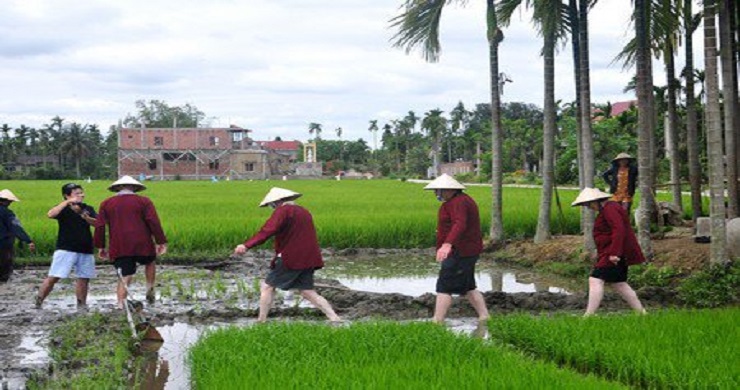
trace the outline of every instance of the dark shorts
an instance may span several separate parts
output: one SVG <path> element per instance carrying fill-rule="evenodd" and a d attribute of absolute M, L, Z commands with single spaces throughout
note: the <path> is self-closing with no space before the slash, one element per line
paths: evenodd
<path fill-rule="evenodd" d="M 625 260 L 623 259 L 618 262 L 616 266 L 611 267 L 599 268 L 594 267 L 590 275 L 592 277 L 600 279 L 608 283 L 613 283 L 626 282 L 628 275 L 628 267 Z"/>
<path fill-rule="evenodd" d="M 119 257 L 114 260 L 114 268 L 120 268 L 122 276 L 135 275 L 137 267 L 137 263 L 141 265 L 147 265 L 151 263 L 155 260 L 155 256 L 129 256 L 125 257 Z"/>
<path fill-rule="evenodd" d="M 275 262 L 275 265 L 265 280 L 265 283 L 273 287 L 283 290 L 289 290 L 293 289 L 302 290 L 314 290 L 314 268 L 299 270 L 291 270 L 284 267 L 282 259 L 278 258 Z"/>
<path fill-rule="evenodd" d="M 456 255 L 452 255 L 442 262 L 436 286 L 436 292 L 439 293 L 464 295 L 469 291 L 476 289 L 475 274 L 475 265 L 479 256 L 463 257 L 459 257 Z"/>

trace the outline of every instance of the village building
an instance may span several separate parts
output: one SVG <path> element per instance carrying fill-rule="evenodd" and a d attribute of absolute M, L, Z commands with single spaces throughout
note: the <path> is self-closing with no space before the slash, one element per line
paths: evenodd
<path fill-rule="evenodd" d="M 273 175 L 290 173 L 292 163 L 296 161 L 300 146 L 298 141 L 281 142 L 277 141 L 257 142 L 250 137 L 251 130 L 232 125 L 228 128 L 118 128 L 118 174 L 163 180 L 181 179 L 186 180 L 233 179 L 266 179 Z"/>

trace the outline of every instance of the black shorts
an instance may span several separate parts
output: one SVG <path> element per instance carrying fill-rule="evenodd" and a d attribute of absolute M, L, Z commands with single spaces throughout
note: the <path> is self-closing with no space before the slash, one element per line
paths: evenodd
<path fill-rule="evenodd" d="M 459 257 L 453 254 L 442 262 L 436 286 L 436 292 L 439 293 L 464 295 L 468 292 L 477 288 L 475 280 L 475 265 L 479 256 L 463 257 Z"/>
<path fill-rule="evenodd" d="M 151 263 L 155 260 L 155 256 L 128 256 L 124 257 L 119 257 L 114 260 L 114 267 L 118 269 L 120 267 L 122 276 L 127 276 L 135 274 L 137 267 L 137 263 L 141 265 L 147 265 Z"/>
<path fill-rule="evenodd" d="M 282 259 L 278 258 L 275 262 L 275 265 L 265 280 L 265 283 L 270 286 L 284 290 L 289 290 L 293 289 L 302 290 L 314 290 L 314 268 L 299 270 L 291 270 L 284 267 Z"/>
<path fill-rule="evenodd" d="M 625 260 L 621 259 L 615 266 L 611 267 L 598 268 L 594 267 L 590 275 L 592 277 L 600 279 L 608 283 L 613 283 L 626 282 L 628 277 L 628 267 Z"/>

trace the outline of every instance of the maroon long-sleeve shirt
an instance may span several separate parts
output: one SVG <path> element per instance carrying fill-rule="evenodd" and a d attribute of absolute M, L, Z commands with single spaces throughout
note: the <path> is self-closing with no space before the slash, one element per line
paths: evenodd
<path fill-rule="evenodd" d="M 609 261 L 609 256 L 623 257 L 628 265 L 644 263 L 645 259 L 634 233 L 629 222 L 629 218 L 625 209 L 618 203 L 609 201 L 605 203 L 594 223 L 593 236 L 597 247 L 598 261 L 595 265 L 596 268 L 603 268 L 615 266 L 613 262 Z"/>
<path fill-rule="evenodd" d="M 261 244 L 274 236 L 274 247 L 277 255 L 281 256 L 285 268 L 295 270 L 322 268 L 324 264 L 322 258 L 311 214 L 305 208 L 292 204 L 281 204 L 273 213 L 258 233 L 243 243 L 248 249 Z"/>
<path fill-rule="evenodd" d="M 162 228 L 154 205 L 148 198 L 134 194 L 119 194 L 103 201 L 100 206 L 94 236 L 94 244 L 96 248 L 106 248 L 106 227 L 109 227 L 109 240 L 108 251 L 111 259 L 130 256 L 156 256 L 154 243 L 163 245 L 167 240 Z"/>
<path fill-rule="evenodd" d="M 438 214 L 438 218 L 436 246 L 438 250 L 444 243 L 450 243 L 460 257 L 467 257 L 479 255 L 482 250 L 482 237 L 480 223 L 479 211 L 476 203 L 471 197 L 464 193 L 459 193 L 449 200 L 444 202 L 440 208 Z"/>

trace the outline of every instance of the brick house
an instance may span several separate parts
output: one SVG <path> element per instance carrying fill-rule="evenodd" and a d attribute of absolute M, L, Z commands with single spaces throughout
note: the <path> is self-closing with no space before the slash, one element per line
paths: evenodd
<path fill-rule="evenodd" d="M 266 179 L 271 173 L 268 152 L 249 137 L 250 130 L 233 126 L 226 128 L 118 128 L 118 176 L 124 175 L 153 177 L 163 180 L 179 178 L 192 180 L 209 179 L 213 177 L 241 179 Z"/>
<path fill-rule="evenodd" d="M 295 163 L 298 162 L 298 157 L 301 147 L 301 143 L 298 141 L 256 141 L 257 146 L 258 145 L 268 152 L 268 164 L 273 175 L 283 175 L 293 173 L 295 170 Z"/>

